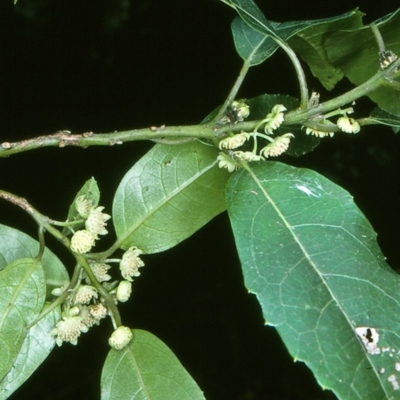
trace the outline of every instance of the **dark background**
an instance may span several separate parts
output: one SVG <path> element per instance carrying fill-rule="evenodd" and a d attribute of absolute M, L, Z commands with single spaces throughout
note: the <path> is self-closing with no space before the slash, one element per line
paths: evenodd
<path fill-rule="evenodd" d="M 224 100 L 240 69 L 241 62 L 234 49 L 229 26 L 235 12 L 216 0 L 114 0 L 92 1 L 62 0 L 21 0 L 14 7 L 11 0 L 3 0 L 0 5 L 0 141 L 15 141 L 66 129 L 76 133 L 91 131 L 98 133 L 157 125 L 196 124 Z M 254 297 L 246 292 L 227 217 L 224 213 L 190 238 L 169 252 L 145 257 L 146 266 L 136 281 L 133 299 L 121 307 L 124 324 L 153 332 L 170 347 L 202 388 L 208 400 L 228 400 L 293 399 L 326 400 L 335 398 L 332 394 L 321 390 L 304 364 L 293 362 L 273 328 L 264 326 L 260 309 Z M 349 190 L 378 233 L 379 242 L 392 268 L 400 270 L 400 253 L 398 247 L 400 151 L 400 138 L 389 129 L 369 127 L 352 137 L 336 135 L 334 139 L 326 140 L 315 152 L 300 159 L 284 158 L 286 162 L 316 170 Z M 152 145 L 147 143 L 132 143 L 112 148 L 47 148 L 0 159 L 0 188 L 27 198 L 37 209 L 55 219 L 65 219 L 69 204 L 84 181 L 94 175 L 102 192 L 102 203 L 110 213 L 113 194 L 125 173 Z M 109 348 L 107 342 L 111 327 L 108 320 L 81 337 L 77 347 L 68 344 L 56 349 L 27 383 L 10 398 L 17 400 L 37 398 L 63 400 L 74 398 L 98 399 L 101 367 Z M 268 19 L 280 21 L 329 17 L 360 7 L 369 22 L 395 10 L 397 1 L 363 2 L 338 0 L 334 2 L 311 1 L 304 3 L 282 0 L 275 2 L 258 0 Z M 279 51 L 266 64 L 252 68 L 240 93 L 241 97 L 251 97 L 263 93 L 282 93 L 298 96 L 296 80 L 291 64 Z M 35 237 L 37 228 L 26 214 L 3 201 L 0 207 L 0 222 L 18 228 Z M 357 116 L 365 116 L 373 106 L 368 100 L 357 101 Z M 71 260 L 61 246 L 49 240 L 52 249 L 68 264 Z M 324 93 L 320 84 L 310 76 L 311 89 Z M 333 92 L 339 94 L 351 86 L 344 80 Z"/>

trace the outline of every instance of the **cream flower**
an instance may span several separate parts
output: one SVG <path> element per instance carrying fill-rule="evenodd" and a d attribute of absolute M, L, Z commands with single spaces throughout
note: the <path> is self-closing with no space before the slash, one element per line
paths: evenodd
<path fill-rule="evenodd" d="M 279 104 L 277 104 L 272 108 L 271 113 L 268 114 L 266 118 L 267 121 L 264 129 L 266 133 L 272 134 L 274 129 L 275 130 L 282 124 L 284 120 L 284 116 L 283 112 L 287 110 L 283 105 Z"/>
<path fill-rule="evenodd" d="M 50 332 L 51 336 L 55 336 L 57 345 L 61 346 L 63 342 L 69 342 L 74 345 L 77 345 L 77 340 L 81 333 L 88 331 L 88 327 L 82 322 L 82 318 L 79 316 L 65 316 L 57 323 L 55 328 Z"/>
<path fill-rule="evenodd" d="M 100 318 L 101 319 L 107 316 L 108 312 L 107 308 L 102 304 L 100 303 L 98 304 L 93 304 L 89 306 L 83 306 L 80 314 L 82 319 L 82 323 L 88 327 L 92 327 L 95 323 L 97 326 L 100 322 Z"/>
<path fill-rule="evenodd" d="M 122 259 L 120 263 L 120 268 L 123 278 L 129 281 L 133 281 L 132 277 L 136 277 L 140 275 L 139 268 L 144 266 L 144 262 L 139 257 L 143 252 L 136 247 L 131 247 L 124 253 Z"/>
<path fill-rule="evenodd" d="M 109 232 L 105 229 L 107 219 L 108 221 L 112 216 L 101 212 L 105 207 L 99 207 L 93 208 L 89 211 L 89 214 L 85 223 L 85 229 L 92 233 L 95 239 L 98 239 L 98 235 L 104 235 Z"/>
<path fill-rule="evenodd" d="M 97 291 L 93 286 L 89 285 L 81 285 L 78 289 L 74 297 L 74 302 L 77 304 L 89 304 L 92 299 L 97 299 L 98 297 Z"/>
<path fill-rule="evenodd" d="M 235 151 L 233 154 L 233 155 L 235 159 L 247 162 L 258 161 L 262 160 L 262 157 L 253 153 L 249 151 L 244 151 L 246 152 L 240 151 Z"/>
<path fill-rule="evenodd" d="M 309 134 L 322 138 L 328 136 L 332 137 L 334 136 L 334 132 L 326 132 L 320 131 L 307 127 L 306 130 L 306 134 L 309 135 Z"/>
<path fill-rule="evenodd" d="M 222 139 L 219 143 L 219 148 L 222 149 L 234 149 L 239 147 L 243 145 L 243 143 L 251 136 L 247 133 L 242 133 Z"/>
<path fill-rule="evenodd" d="M 98 282 L 102 282 L 109 281 L 112 277 L 107 273 L 111 266 L 107 264 L 103 263 L 89 262 L 89 265 L 92 271 Z M 91 282 L 89 278 L 87 276 L 86 281 L 86 282 L 90 284 Z"/>
<path fill-rule="evenodd" d="M 108 313 L 108 309 L 101 303 L 97 303 L 99 304 L 94 304 L 89 306 L 88 308 L 91 315 L 97 320 L 99 320 L 106 317 Z"/>
<path fill-rule="evenodd" d="M 83 195 L 78 197 L 75 201 L 75 206 L 77 211 L 81 217 L 85 219 L 87 218 L 92 207 L 93 207 L 92 202 L 86 199 L 85 195 Z"/>
<path fill-rule="evenodd" d="M 222 152 L 218 155 L 217 159 L 219 168 L 225 168 L 229 171 L 227 172 L 233 172 L 237 169 L 239 168 L 239 164 L 226 154 Z"/>
<path fill-rule="evenodd" d="M 349 133 L 358 133 L 360 130 L 360 126 L 358 122 L 355 119 L 347 117 L 340 117 L 337 122 L 337 126 L 344 132 Z"/>
<path fill-rule="evenodd" d="M 120 326 L 114 331 L 108 341 L 110 346 L 114 349 L 119 350 L 123 349 L 131 341 L 133 336 L 132 332 L 129 328 L 124 326 Z"/>
<path fill-rule="evenodd" d="M 261 155 L 265 158 L 267 158 L 271 156 L 274 157 L 279 155 L 283 153 L 288 149 L 291 137 L 294 137 L 294 135 L 290 133 L 288 133 L 274 139 L 274 141 L 269 144 L 260 151 L 260 155 Z"/>
<path fill-rule="evenodd" d="M 89 252 L 94 245 L 95 243 L 95 239 L 92 233 L 87 230 L 80 230 L 76 232 L 75 232 L 72 237 L 70 246 L 71 250 L 77 253 L 83 254 Z"/>

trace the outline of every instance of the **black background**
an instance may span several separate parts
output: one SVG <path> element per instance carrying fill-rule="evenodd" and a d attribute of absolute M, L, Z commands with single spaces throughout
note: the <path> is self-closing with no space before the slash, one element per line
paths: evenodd
<path fill-rule="evenodd" d="M 196 124 L 224 100 L 240 69 L 241 62 L 235 51 L 229 28 L 235 12 L 216 0 L 111 0 L 95 1 L 59 0 L 20 0 L 16 7 L 11 0 L 2 0 L 0 11 L 0 141 L 15 141 L 66 129 L 76 133 L 91 131 L 98 133 L 164 124 L 171 125 Z M 227 216 L 223 213 L 191 238 L 170 251 L 145 257 L 146 266 L 135 284 L 133 300 L 121 307 L 124 324 L 153 332 L 170 347 L 202 388 L 208 400 L 311 399 L 335 399 L 331 392 L 320 389 L 304 364 L 293 362 L 273 328 L 264 327 L 260 309 L 254 297 L 246 292 Z M 398 249 L 400 151 L 400 139 L 388 129 L 369 127 L 351 138 L 338 135 L 322 144 L 315 152 L 300 159 L 284 158 L 289 164 L 313 168 L 349 190 L 378 233 L 379 242 L 392 268 L 400 270 L 400 253 Z M 113 194 L 125 173 L 152 145 L 147 143 L 131 143 L 113 148 L 48 148 L 20 154 L 0 160 L 0 188 L 27 198 L 37 209 L 55 219 L 65 219 L 69 204 L 82 183 L 94 175 L 102 192 L 102 203 L 110 213 Z M 73 398 L 99 399 L 101 367 L 108 351 L 107 339 L 112 330 L 108 321 L 81 337 L 77 347 L 68 344 L 56 349 L 27 383 L 10 398 L 17 400 L 37 398 L 62 400 Z M 359 7 L 367 14 L 365 21 L 371 21 L 395 10 L 396 2 L 367 3 L 340 0 L 333 2 L 310 1 L 306 4 L 287 0 L 261 1 L 257 2 L 270 20 L 282 21 L 330 17 Z M 298 96 L 296 80 L 291 64 L 279 51 L 264 65 L 252 68 L 239 95 L 247 98 L 264 93 L 282 93 Z M 36 227 L 26 214 L 3 201 L 0 207 L 0 222 L 18 228 L 36 238 Z M 60 245 L 49 239 L 49 246 L 69 265 L 72 261 Z M 365 116 L 373 106 L 367 99 L 357 102 L 357 117 Z M 317 80 L 310 77 L 311 89 L 323 92 L 322 101 L 328 97 Z M 338 94 L 351 87 L 344 79 L 333 92 Z"/>

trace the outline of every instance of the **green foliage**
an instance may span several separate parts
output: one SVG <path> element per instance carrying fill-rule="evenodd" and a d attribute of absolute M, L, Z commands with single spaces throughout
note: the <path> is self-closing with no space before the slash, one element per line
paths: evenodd
<path fill-rule="evenodd" d="M 347 13 L 340 16 L 324 19 L 308 21 L 294 21 L 282 23 L 267 21 L 261 16 L 259 12 L 254 12 L 251 16 L 247 13 L 243 13 L 243 18 L 236 17 L 232 23 L 232 31 L 237 53 L 252 66 L 260 64 L 268 58 L 279 48 L 279 44 L 273 39 L 275 37 L 285 41 L 293 38 L 293 42 L 289 40 L 291 47 L 306 57 L 310 59 L 310 65 L 321 73 L 326 73 L 327 64 L 319 65 L 320 60 L 315 56 L 311 59 L 313 51 L 321 54 L 320 57 L 324 59 L 324 48 L 321 43 L 321 38 L 339 29 L 348 28 L 355 26 L 359 26 L 361 17 L 363 14 L 357 11 Z M 292 44 L 302 42 L 299 39 L 305 37 L 309 38 L 309 44 L 300 50 Z M 329 74 L 338 72 L 333 67 Z M 344 75 L 339 73 L 339 81 Z M 318 32 L 317 37 L 314 32 Z M 331 68 L 330 63 L 327 67 Z"/>
<path fill-rule="evenodd" d="M 398 316 L 400 312 L 400 278 L 386 264 L 376 241 L 376 234 L 349 194 L 341 188 L 313 171 L 291 167 L 280 163 L 270 163 L 267 167 L 261 164 L 252 166 L 249 171 L 243 170 L 230 179 L 227 189 L 227 200 L 228 210 L 248 290 L 256 295 L 262 307 L 266 323 L 275 326 L 292 356 L 296 359 L 305 362 L 310 367 L 321 386 L 332 390 L 342 399 L 384 399 L 393 396 L 393 388 L 386 376 L 395 373 L 400 348 Z M 357 327 L 368 327 L 376 329 L 380 337 L 378 344 L 380 354 L 369 354 L 356 334 Z M 387 374 L 381 374 L 382 367 Z"/>
<path fill-rule="evenodd" d="M 111 350 L 107 357 L 103 368 L 101 380 L 101 400 L 114 400 L 133 398 L 137 400 L 158 399 L 168 399 L 197 400 L 204 399 L 203 393 L 172 352 L 166 345 L 153 335 L 148 332 L 136 329 L 133 333 L 134 337 L 130 345 L 122 350 Z"/>
<path fill-rule="evenodd" d="M 180 146 L 156 145 L 140 160 L 130 169 L 121 182 L 115 195 L 113 207 L 113 220 L 118 238 L 122 242 L 121 247 L 126 249 L 132 246 L 136 246 L 146 253 L 154 253 L 169 249 L 190 236 L 214 217 L 226 209 L 224 198 L 224 188 L 229 175 L 217 167 L 216 157 L 218 153 L 215 148 L 195 142 Z"/>
<path fill-rule="evenodd" d="M 377 62 L 379 59 L 377 54 L 376 41 L 370 26 L 364 26 L 349 30 L 341 30 L 334 33 L 327 38 L 324 44 L 326 52 L 331 63 L 342 70 L 344 75 L 354 84 L 358 85 L 368 80 L 377 70 Z M 385 42 L 386 49 L 391 51 L 396 54 L 400 54 L 400 45 L 398 32 L 398 28 L 400 21 L 400 10 L 399 10 L 375 22 Z M 381 109 L 400 117 L 400 106 L 398 93 L 389 87 L 382 87 L 368 95 Z"/>
<path fill-rule="evenodd" d="M 46 249 L 40 262 L 34 259 L 39 250 L 39 243 L 20 231 L 0 224 L 0 286 L 2 295 L 0 299 L 0 313 L 1 317 L 0 330 L 0 351 L 2 355 L 0 362 L 0 397 L 5 399 L 11 395 L 20 385 L 24 383 L 46 358 L 54 347 L 55 341 L 49 334 L 59 319 L 59 308 L 55 309 L 38 322 L 34 321 L 45 307 L 46 285 L 48 296 L 50 288 L 63 285 L 69 278 L 64 266 L 60 261 L 50 250 Z"/>
<path fill-rule="evenodd" d="M 107 250 L 96 253 L 93 245 L 111 230 L 100 200 L 100 191 L 94 178 L 87 181 L 76 195 L 63 222 L 55 221 L 36 210 L 24 199 L 0 189 L 0 197 L 18 206 L 29 214 L 39 226 L 39 242 L 15 229 L 0 224 L 0 397 L 6 399 L 35 371 L 57 343 L 77 343 L 79 336 L 108 315 L 115 330 L 109 341 L 111 348 L 102 370 L 101 399 L 204 399 L 203 393 L 169 348 L 152 334 L 123 326 L 118 304 L 127 301 L 132 291 L 132 281 L 138 277 L 144 264 L 139 256 L 169 250 L 192 235 L 227 208 L 232 227 L 247 289 L 256 296 L 261 306 L 265 323 L 275 327 L 293 358 L 306 363 L 321 386 L 332 391 L 341 399 L 400 399 L 400 324 L 400 277 L 389 268 L 377 244 L 375 232 L 348 192 L 312 170 L 301 169 L 269 160 L 281 154 L 296 157 L 315 151 L 322 140 L 331 140 L 333 134 L 356 134 L 363 125 L 378 124 L 400 129 L 399 76 L 399 10 L 379 20 L 372 26 L 363 26 L 361 12 L 355 10 L 339 16 L 323 19 L 277 23 L 267 19 L 252 0 L 220 0 L 238 12 L 231 26 L 237 52 L 244 62 L 242 70 L 227 99 L 199 125 L 184 127 L 157 127 L 114 133 L 73 135 L 66 131 L 20 143 L 3 142 L 0 146 L 0 157 L 45 146 L 81 146 L 121 144 L 129 141 L 146 139 L 160 141 L 130 168 L 119 184 L 113 200 L 112 219 L 116 240 Z M 264 94 L 245 100 L 234 101 L 249 68 L 264 62 L 279 48 L 284 49 L 295 69 L 299 83 L 300 99 L 280 94 Z M 326 89 L 331 90 L 345 76 L 357 87 L 337 97 L 321 103 L 317 93 L 309 94 L 306 75 L 296 55 L 301 56 Z M 71 277 L 63 264 L 46 246 L 44 231 L 53 236 L 65 247 L 75 266 Z M 355 100 L 367 95 L 378 105 L 369 116 L 357 120 L 349 118 Z M 124 11 L 117 25 L 127 17 L 127 2 L 122 2 Z M 77 199 L 84 203 L 85 213 L 77 207 Z"/>

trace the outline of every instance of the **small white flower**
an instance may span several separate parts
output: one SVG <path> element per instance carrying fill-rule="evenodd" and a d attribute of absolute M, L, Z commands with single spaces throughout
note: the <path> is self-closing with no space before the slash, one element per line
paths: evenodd
<path fill-rule="evenodd" d="M 97 291 L 93 286 L 89 285 L 81 285 L 78 289 L 74 297 L 74 302 L 77 304 L 89 304 L 90 302 L 93 298 L 97 299 L 98 297 Z"/>
<path fill-rule="evenodd" d="M 237 169 L 239 168 L 239 164 L 226 154 L 222 152 L 218 155 L 217 159 L 219 168 L 225 168 L 229 171 L 227 172 L 233 172 Z"/>
<path fill-rule="evenodd" d="M 326 132 L 320 131 L 307 127 L 306 130 L 306 134 L 309 135 L 309 134 L 322 138 L 328 136 L 332 137 L 334 136 L 334 132 Z"/>
<path fill-rule="evenodd" d="M 132 292 L 132 286 L 131 282 L 127 281 L 121 281 L 118 286 L 116 292 L 116 299 L 121 302 L 125 302 L 129 299 Z"/>
<path fill-rule="evenodd" d="M 89 262 L 90 267 L 98 282 L 103 282 L 108 281 L 112 278 L 111 277 L 107 272 L 111 267 L 110 265 L 103 263 L 101 263 Z M 90 284 L 91 283 L 89 278 L 87 276 L 86 281 L 86 282 Z"/>
<path fill-rule="evenodd" d="M 92 233 L 87 230 L 78 230 L 78 231 L 74 233 L 71 239 L 71 244 L 70 246 L 71 250 L 77 253 L 83 254 L 89 252 L 94 245 L 95 243 L 95 239 Z"/>
<path fill-rule="evenodd" d="M 120 268 L 123 278 L 129 281 L 133 281 L 132 277 L 136 277 L 140 275 L 139 268 L 144 266 L 144 262 L 139 257 L 143 252 L 136 247 L 131 247 L 123 254 L 122 259 L 120 263 Z"/>
<path fill-rule="evenodd" d="M 77 340 L 81 333 L 88 331 L 88 327 L 82 322 L 82 318 L 79 316 L 64 316 L 56 325 L 56 327 L 50 332 L 51 336 L 55 336 L 57 345 L 61 346 L 63 342 L 69 342 L 74 345 L 77 345 Z"/>
<path fill-rule="evenodd" d="M 108 313 L 108 309 L 101 303 L 97 303 L 99 304 L 94 304 L 89 306 L 88 308 L 91 315 L 97 320 L 99 320 L 106 317 Z"/>
<path fill-rule="evenodd" d="M 114 349 L 119 350 L 123 349 L 131 341 L 133 336 L 132 332 L 129 328 L 124 326 L 120 326 L 114 331 L 108 341 L 110 346 Z"/>
<path fill-rule="evenodd" d="M 75 201 L 75 206 L 77 211 L 81 217 L 85 219 L 87 218 L 92 207 L 93 207 L 92 202 L 86 199 L 85 195 L 83 195 L 78 197 Z"/>
<path fill-rule="evenodd" d="M 80 314 L 82 319 L 82 323 L 88 327 L 89 328 L 96 324 L 97 326 L 100 322 L 100 318 L 101 319 L 107 316 L 108 312 L 107 308 L 102 304 L 100 303 L 98 304 L 93 304 L 89 306 L 83 306 Z"/>
<path fill-rule="evenodd" d="M 279 104 L 277 104 L 272 108 L 271 113 L 268 114 L 266 118 L 267 121 L 264 129 L 266 133 L 272 134 L 274 129 L 275 130 L 282 124 L 284 120 L 284 116 L 283 112 L 287 110 L 283 105 Z"/>
<path fill-rule="evenodd" d="M 89 214 L 85 223 L 85 227 L 88 231 L 92 233 L 95 239 L 98 239 L 98 235 L 104 235 L 109 232 L 105 229 L 107 219 L 108 221 L 112 216 L 101 212 L 105 207 L 98 207 L 96 208 L 92 208 L 89 212 Z"/>
<path fill-rule="evenodd" d="M 283 153 L 288 149 L 291 137 L 294 137 L 294 135 L 290 133 L 288 133 L 274 139 L 274 141 L 269 144 L 260 151 L 260 156 L 261 154 L 264 158 L 268 158 L 270 156 L 274 157 L 279 155 Z"/>
<path fill-rule="evenodd" d="M 241 133 L 222 139 L 219 143 L 219 148 L 222 149 L 235 149 L 243 145 L 243 143 L 251 136 L 247 133 Z"/>
<path fill-rule="evenodd" d="M 360 131 L 360 126 L 358 122 L 355 119 L 347 117 L 340 117 L 337 122 L 337 126 L 344 132 L 349 133 L 356 133 Z"/>
<path fill-rule="evenodd" d="M 242 161 L 249 162 L 255 161 L 259 161 L 263 159 L 262 157 L 253 153 L 249 151 L 244 151 L 246 152 L 240 151 L 235 151 L 233 154 L 234 158 Z"/>

